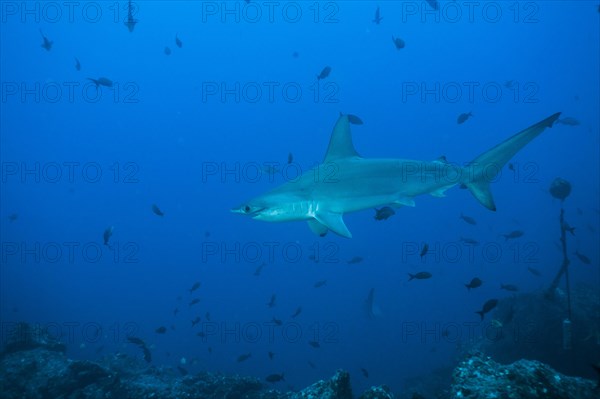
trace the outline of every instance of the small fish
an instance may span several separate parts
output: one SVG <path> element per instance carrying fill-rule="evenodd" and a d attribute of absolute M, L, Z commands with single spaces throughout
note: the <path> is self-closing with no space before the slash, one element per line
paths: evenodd
<path fill-rule="evenodd" d="M 77 71 L 80 71 L 81 70 L 81 66 L 80 62 L 76 56 L 75 58 L 75 67 Z"/>
<path fill-rule="evenodd" d="M 153 204 L 152 207 L 152 212 L 157 215 L 160 216 L 164 216 L 164 212 L 155 204 Z"/>
<path fill-rule="evenodd" d="M 357 116 L 352 114 L 347 114 L 348 120 L 350 124 L 357 125 L 362 125 L 364 124 L 362 120 Z"/>
<path fill-rule="evenodd" d="M 515 84 L 514 80 L 509 80 L 505 82 L 504 85 L 507 88 L 512 88 Z"/>
<path fill-rule="evenodd" d="M 382 220 L 386 220 L 390 217 L 394 215 L 395 215 L 395 211 L 390 207 L 389 206 L 385 206 L 379 209 L 375 209 L 375 214 L 374 219 L 379 221 Z"/>
<path fill-rule="evenodd" d="M 507 290 L 505 291 L 515 292 L 519 291 L 519 289 L 516 285 L 510 284 L 501 284 L 500 289 Z"/>
<path fill-rule="evenodd" d="M 43 44 L 40 46 L 43 48 L 47 51 L 50 51 L 52 47 L 53 43 L 53 41 L 50 41 L 43 33 L 40 28 L 40 35 L 41 33 L 43 40 Z"/>
<path fill-rule="evenodd" d="M 176 45 L 178 48 L 182 48 L 182 42 L 179 38 L 177 34 L 176 33 L 175 41 Z"/>
<path fill-rule="evenodd" d="M 422 249 L 420 253 L 420 257 L 421 259 L 427 254 L 429 247 L 428 243 L 425 243 L 422 248 Z"/>
<path fill-rule="evenodd" d="M 273 359 L 275 355 L 273 352 L 269 351 L 268 354 L 268 356 L 270 360 L 274 360 Z"/>
<path fill-rule="evenodd" d="M 479 243 L 480 242 L 476 240 L 471 238 L 466 238 L 461 236 L 459 240 L 465 243 L 465 244 L 474 245 L 478 245 Z"/>
<path fill-rule="evenodd" d="M 192 320 L 191 319 L 192 328 L 200 322 L 201 320 L 200 316 L 195 316 L 197 317 Z"/>
<path fill-rule="evenodd" d="M 276 296 L 274 293 L 271 297 L 270 301 L 266 304 L 269 308 L 271 308 L 275 307 L 276 303 Z"/>
<path fill-rule="evenodd" d="M 318 341 L 310 341 L 308 342 L 311 347 L 316 348 L 320 348 L 320 345 Z"/>
<path fill-rule="evenodd" d="M 457 124 L 462 124 L 468 120 L 469 118 L 473 116 L 471 111 L 467 113 L 463 113 L 458 116 L 457 120 Z"/>
<path fill-rule="evenodd" d="M 332 68 L 328 66 L 327 66 L 323 68 L 323 69 L 317 77 L 317 79 L 318 81 L 326 78 L 330 75 Z"/>
<path fill-rule="evenodd" d="M 162 334 L 166 333 L 167 329 L 166 327 L 162 326 L 158 328 L 154 331 L 158 334 Z"/>
<path fill-rule="evenodd" d="M 203 338 L 207 337 L 206 336 L 206 333 L 203 331 L 199 331 L 201 332 L 196 333 L 197 336 Z"/>
<path fill-rule="evenodd" d="M 571 117 L 567 117 L 563 118 L 557 119 L 555 123 L 557 124 L 561 124 L 569 126 L 576 126 L 580 125 L 580 121 L 575 118 Z"/>
<path fill-rule="evenodd" d="M 238 355 L 237 362 L 240 363 L 238 362 L 243 362 L 250 358 L 252 356 L 251 353 L 246 353 L 248 354 L 243 354 L 239 356 Z"/>
<path fill-rule="evenodd" d="M 509 170 L 514 171 L 515 171 L 515 168 L 513 163 L 509 163 L 508 166 Z"/>
<path fill-rule="evenodd" d="M 272 319 L 272 323 L 273 323 L 277 326 L 281 326 L 283 324 L 282 320 L 278 319 L 274 317 Z"/>
<path fill-rule="evenodd" d="M 540 275 L 541 277 L 541 272 L 538 270 L 532 267 L 528 267 L 528 271 L 534 275 L 539 277 Z"/>
<path fill-rule="evenodd" d="M 133 9 L 132 5 L 131 0 L 129 0 L 128 5 L 128 14 L 127 19 L 124 23 L 124 24 L 128 29 L 130 33 L 132 33 L 135 27 L 135 26 L 138 22 L 137 20 L 133 18 Z"/>
<path fill-rule="evenodd" d="M 476 225 L 477 223 L 475 219 L 469 216 L 465 215 L 461 213 L 460 218 L 461 219 L 465 221 L 467 223 L 471 225 Z"/>
<path fill-rule="evenodd" d="M 192 299 L 189 303 L 189 307 L 190 307 L 200 302 L 200 299 L 196 298 Z"/>
<path fill-rule="evenodd" d="M 369 374 L 367 370 L 363 368 L 360 369 L 364 377 L 367 378 L 369 377 Z"/>
<path fill-rule="evenodd" d="M 173 311 L 174 316 L 176 316 L 178 314 L 179 310 L 179 308 L 175 308 Z"/>
<path fill-rule="evenodd" d="M 168 56 L 171 55 L 172 51 L 168 46 L 165 46 L 164 50 L 164 54 Z"/>
<path fill-rule="evenodd" d="M 392 35 L 392 39 L 395 46 L 397 50 L 399 50 L 405 47 L 405 41 L 400 38 L 396 38 L 393 36 Z"/>
<path fill-rule="evenodd" d="M 363 260 L 363 258 L 359 256 L 356 256 L 354 257 L 348 261 L 346 262 L 349 264 L 357 264 L 362 262 Z"/>
<path fill-rule="evenodd" d="M 379 25 L 382 19 L 381 15 L 380 14 L 380 10 L 379 6 L 378 6 L 375 13 L 375 17 L 372 22 L 378 25 Z"/>
<path fill-rule="evenodd" d="M 432 277 L 432 274 L 428 272 L 419 272 L 415 274 L 412 274 L 408 273 L 409 277 L 409 280 L 407 281 L 410 281 L 414 279 L 428 279 Z"/>
<path fill-rule="evenodd" d="M 106 229 L 105 230 L 103 234 L 104 245 L 109 246 L 109 242 L 111 237 L 112 237 L 114 229 L 114 226 L 111 226 Z"/>
<path fill-rule="evenodd" d="M 291 318 L 295 318 L 302 312 L 302 308 L 300 307 L 299 306 L 291 316 Z"/>
<path fill-rule="evenodd" d="M 498 299 L 491 299 L 487 301 L 486 301 L 481 311 L 474 312 L 480 315 L 482 322 L 483 320 L 485 315 L 496 307 L 498 303 Z"/>
<path fill-rule="evenodd" d="M 205 315 L 205 319 L 206 317 L 207 321 L 211 321 L 211 317 L 210 312 L 206 312 Z"/>
<path fill-rule="evenodd" d="M 285 373 L 280 373 L 282 374 L 274 374 L 268 375 L 265 379 L 266 381 L 270 383 L 274 383 L 282 381 L 285 381 L 284 374 Z"/>
<path fill-rule="evenodd" d="M 288 154 L 287 163 L 290 164 L 293 162 L 293 155 L 290 151 Z"/>
<path fill-rule="evenodd" d="M 200 282 L 195 282 L 189 290 L 190 294 L 191 294 L 195 291 L 200 288 L 201 284 Z"/>
<path fill-rule="evenodd" d="M 261 274 L 262 270 L 266 264 L 264 261 L 262 264 L 258 266 L 253 274 L 255 276 L 259 276 Z"/>
<path fill-rule="evenodd" d="M 292 57 L 295 58 L 299 58 L 299 52 L 295 51 L 292 53 Z"/>
<path fill-rule="evenodd" d="M 477 288 L 481 286 L 483 282 L 482 280 L 476 277 L 472 279 L 470 283 L 466 284 L 465 285 L 469 291 L 473 288 Z"/>
<path fill-rule="evenodd" d="M 504 234 L 501 236 L 505 237 L 505 240 L 513 239 L 521 237 L 525 234 L 524 233 L 522 230 L 514 230 L 507 234 Z"/>
<path fill-rule="evenodd" d="M 101 77 L 97 79 L 90 78 L 86 78 L 91 81 L 95 84 L 98 89 L 99 86 L 112 87 L 113 87 L 113 81 L 105 77 Z"/>
<path fill-rule="evenodd" d="M 325 286 L 327 282 L 327 280 L 319 280 L 321 281 L 317 281 L 314 285 L 314 288 L 319 288 Z"/>
<path fill-rule="evenodd" d="M 578 251 L 576 251 L 575 254 L 579 260 L 583 263 L 588 265 L 591 264 L 591 261 L 586 255 L 582 254 Z"/>

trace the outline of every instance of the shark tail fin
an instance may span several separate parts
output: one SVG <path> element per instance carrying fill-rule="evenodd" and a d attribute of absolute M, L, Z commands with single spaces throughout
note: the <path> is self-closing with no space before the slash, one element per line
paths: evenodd
<path fill-rule="evenodd" d="M 463 178 L 462 182 L 479 202 L 487 208 L 494 211 L 496 210 L 492 194 L 489 187 L 490 183 L 494 180 L 506 163 L 518 152 L 526 145 L 540 134 L 547 128 L 552 126 L 560 116 L 560 111 L 516 134 L 480 155 L 468 164 L 463 170 Z"/>

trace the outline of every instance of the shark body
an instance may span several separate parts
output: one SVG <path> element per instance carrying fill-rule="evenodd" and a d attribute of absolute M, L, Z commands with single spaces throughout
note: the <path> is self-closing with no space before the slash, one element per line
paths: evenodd
<path fill-rule="evenodd" d="M 343 214 L 387 205 L 392 206 L 415 206 L 414 198 L 425 193 L 442 198 L 446 190 L 456 185 L 466 187 L 482 205 L 491 210 L 496 209 L 489 185 L 508 161 L 520 150 L 559 118 L 559 112 L 520 132 L 482 154 L 466 165 L 450 164 L 444 157 L 431 161 L 422 161 L 403 159 L 373 159 L 360 157 L 353 146 L 349 119 L 348 115 L 341 115 L 333 130 L 324 162 L 292 181 L 287 182 L 231 210 L 236 213 L 247 215 L 255 219 L 272 222 L 307 221 L 312 231 L 322 237 L 330 230 L 339 235 L 348 238 L 353 237 L 343 221 Z"/>

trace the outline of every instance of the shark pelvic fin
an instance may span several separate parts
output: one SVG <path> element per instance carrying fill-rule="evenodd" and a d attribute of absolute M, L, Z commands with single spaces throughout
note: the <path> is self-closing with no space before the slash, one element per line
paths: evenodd
<path fill-rule="evenodd" d="M 308 220 L 308 224 L 312 232 L 317 235 L 321 237 L 324 237 L 327 233 L 329 229 L 324 225 L 315 219 L 310 219 L 312 220 Z"/>
<path fill-rule="evenodd" d="M 340 115 L 332 132 L 328 148 L 325 156 L 324 163 L 330 162 L 334 162 L 341 159 L 355 157 L 359 157 L 353 145 L 348 115 Z"/>
<path fill-rule="evenodd" d="M 352 235 L 346 226 L 343 220 L 343 215 L 339 213 L 327 212 L 316 212 L 315 217 L 316 221 L 328 229 L 341 236 L 347 238 L 352 238 Z"/>

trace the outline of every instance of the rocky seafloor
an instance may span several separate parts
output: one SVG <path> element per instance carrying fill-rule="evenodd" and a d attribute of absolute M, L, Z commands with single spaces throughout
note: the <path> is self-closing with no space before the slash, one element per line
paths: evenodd
<path fill-rule="evenodd" d="M 279 392 L 256 378 L 208 373 L 191 374 L 182 376 L 170 368 L 157 368 L 127 355 L 118 353 L 108 356 L 98 362 L 72 360 L 67 358 L 65 346 L 40 333 L 18 337 L 7 343 L 0 355 L 0 399 L 84 399 L 129 398 L 182 399 L 186 398 L 253 399 L 354 399 L 402 398 L 421 399 L 427 398 L 417 391 L 393 394 L 386 386 L 372 387 L 356 397 L 352 392 L 349 373 L 340 369 L 328 380 L 319 381 L 298 392 Z M 509 365 L 500 365 L 484 354 L 478 352 L 467 355 L 454 370 L 452 384 L 445 390 L 436 394 L 434 398 L 505 399 L 551 398 L 556 399 L 590 399 L 600 397 L 600 390 L 595 381 L 561 375 L 545 364 L 535 361 L 521 360 Z"/>

